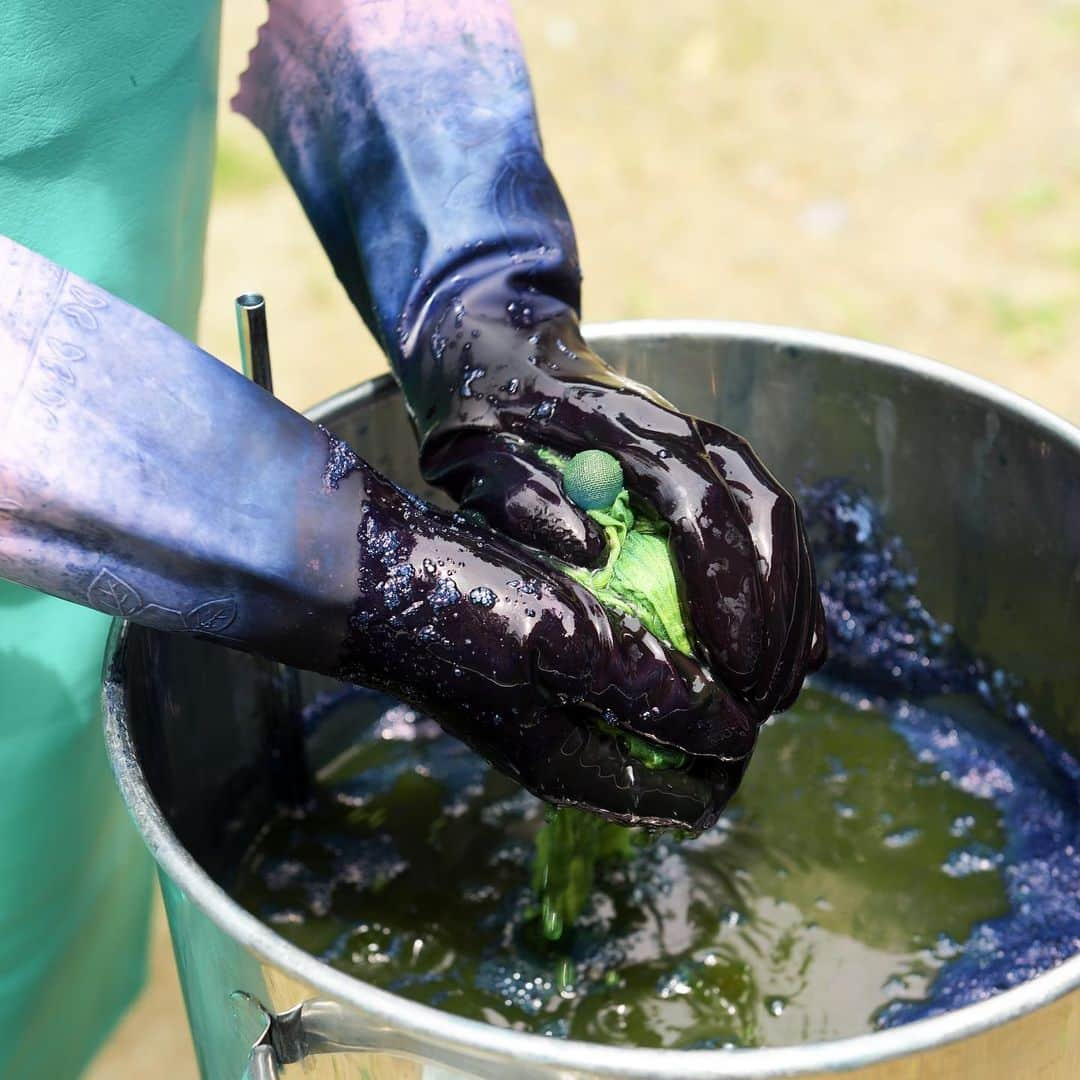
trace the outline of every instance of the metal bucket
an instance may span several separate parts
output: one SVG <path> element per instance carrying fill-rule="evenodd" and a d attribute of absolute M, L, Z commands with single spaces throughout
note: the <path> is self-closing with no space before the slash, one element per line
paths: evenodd
<path fill-rule="evenodd" d="M 232 901 L 219 886 L 274 804 L 290 733 L 274 667 L 195 639 L 116 625 L 107 657 L 105 695 L 107 745 L 124 797 L 158 865 L 191 1025 L 203 1074 L 211 1080 L 283 1075 L 385 1078 L 768 1077 L 856 1070 L 857 1077 L 1074 1077 L 1080 1073 L 1080 957 L 988 1001 L 917 1023 L 851 1038 L 776 1048 L 690 1052 L 619 1048 L 522 1034 L 455 1017 L 369 987 L 291 945 Z M 1080 432 L 1040 408 L 979 380 L 903 352 L 820 334 L 743 324 L 654 322 L 593 327 L 589 338 L 610 362 L 690 410 L 745 434 L 785 484 L 848 476 L 876 497 L 920 570 L 920 594 L 934 615 L 953 624 L 966 645 L 1025 680 L 1025 695 L 1050 733 L 1075 753 L 1080 746 Z M 416 490 L 427 491 L 416 470 L 413 437 L 394 383 L 383 377 L 332 399 L 312 414 L 395 479 Z M 328 687 L 328 681 L 304 675 L 299 683 L 305 699 Z"/>

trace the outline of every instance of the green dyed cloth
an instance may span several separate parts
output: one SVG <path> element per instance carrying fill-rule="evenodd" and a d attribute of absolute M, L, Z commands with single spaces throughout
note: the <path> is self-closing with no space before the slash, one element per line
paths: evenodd
<path fill-rule="evenodd" d="M 648 630 L 667 644 L 690 656 L 693 650 L 685 627 L 667 540 L 668 530 L 665 524 L 634 515 L 630 505 L 628 492 L 624 489 L 609 509 L 588 511 L 589 515 L 604 528 L 608 544 L 608 558 L 605 566 L 596 572 L 568 566 L 567 574 L 587 587 L 608 608 L 638 618 Z"/>
<path fill-rule="evenodd" d="M 609 609 L 637 618 L 654 635 L 670 646 L 688 655 L 694 654 L 684 621 L 668 543 L 668 528 L 665 523 L 633 512 L 628 491 L 622 489 L 609 508 L 586 511 L 603 528 L 608 543 L 608 555 L 604 568 L 592 571 L 567 564 L 560 567 L 564 573 L 587 588 Z M 538 451 L 542 460 L 563 472 L 570 460 L 545 448 Z"/>
<path fill-rule="evenodd" d="M 606 858 L 629 858 L 639 841 L 639 834 L 635 831 L 607 821 L 593 814 L 569 808 L 550 808 L 546 820 L 536 837 L 532 869 L 532 885 L 540 901 L 541 928 L 545 938 L 557 942 L 582 912 L 592 895 L 598 863 Z"/>
<path fill-rule="evenodd" d="M 202 256 L 211 181 L 216 111 L 219 0 L 171 0 L 167 3 L 4 0 L 0 17 L 0 231 L 155 315 L 188 336 L 194 335 L 202 282 Z M 104 753 L 99 706 L 101 662 L 110 619 L 102 614 L 0 581 L 0 955 L 0 1077 L 12 1080 L 77 1077 L 138 992 L 144 980 L 153 865 L 119 797 Z"/>
<path fill-rule="evenodd" d="M 585 511 L 603 528 L 607 542 L 607 556 L 604 567 L 592 571 L 568 564 L 560 564 L 561 571 L 590 590 L 607 609 L 637 618 L 655 637 L 687 655 L 694 655 L 683 617 L 668 542 L 668 525 L 631 509 L 629 493 L 623 488 L 608 508 Z M 628 856 L 643 834 L 582 811 L 563 808 L 552 810 L 538 835 L 534 851 L 532 883 L 540 903 L 539 916 L 544 937 L 558 941 L 584 909 L 592 893 L 598 863 L 607 858 Z M 603 723 L 598 726 L 624 744 L 626 751 L 649 769 L 681 768 L 687 757 Z M 542 460 L 564 473 L 571 460 L 543 447 L 537 451 Z M 560 980 L 567 987 L 573 980 L 568 960 Z"/>

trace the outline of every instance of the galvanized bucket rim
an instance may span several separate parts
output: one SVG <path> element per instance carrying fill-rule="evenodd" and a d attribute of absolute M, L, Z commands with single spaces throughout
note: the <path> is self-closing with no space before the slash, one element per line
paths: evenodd
<path fill-rule="evenodd" d="M 122 670 L 129 625 L 116 620 L 109 639 L 103 696 L 107 750 L 124 800 L 157 865 L 214 924 L 268 964 L 290 972 L 320 992 L 416 1039 L 417 1051 L 437 1060 L 440 1047 L 451 1047 L 488 1063 L 501 1059 L 613 1077 L 758 1078 L 845 1071 L 942 1046 L 1021 1017 L 1080 987 L 1080 955 L 1073 956 L 1052 970 L 982 1002 L 935 1017 L 882 1031 L 832 1040 L 778 1047 L 698 1051 L 628 1048 L 521 1033 L 454 1016 L 370 986 L 335 969 L 285 940 L 231 899 L 180 844 L 150 792 L 126 725 Z M 985 380 L 912 353 L 833 334 L 764 324 L 711 320 L 644 320 L 595 324 L 585 329 L 590 342 L 601 347 L 605 341 L 672 337 L 755 341 L 781 347 L 842 353 L 877 366 L 897 368 L 928 381 L 946 385 L 1024 419 L 1062 439 L 1080 455 L 1080 429 L 1031 401 Z M 324 421 L 338 409 L 393 391 L 395 383 L 384 374 L 338 394 L 308 411 L 313 419 Z"/>

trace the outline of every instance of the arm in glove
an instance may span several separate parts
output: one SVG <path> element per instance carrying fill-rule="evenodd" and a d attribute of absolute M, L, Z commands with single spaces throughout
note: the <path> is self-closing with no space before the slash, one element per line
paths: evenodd
<path fill-rule="evenodd" d="M 236 104 L 263 129 L 283 165 L 351 298 L 382 344 L 403 387 L 418 434 L 424 474 L 505 534 L 567 562 L 596 566 L 605 544 L 597 524 L 565 497 L 558 473 L 537 452 L 604 448 L 619 460 L 632 498 L 667 521 L 671 554 L 693 643 L 748 724 L 792 703 L 807 671 L 821 665 L 825 649 L 822 611 L 798 507 L 742 439 L 717 425 L 699 420 L 609 368 L 584 342 L 578 326 L 580 272 L 569 214 L 543 159 L 527 72 L 506 2 L 457 0 L 444 3 L 274 0 Z"/>
<path fill-rule="evenodd" d="M 0 576 L 156 628 L 197 633 L 292 664 L 387 689 L 416 705 L 543 798 L 655 824 L 708 825 L 730 795 L 756 734 L 691 661 L 664 646 L 632 621 L 610 617 L 588 591 L 474 522 L 439 511 L 388 481 L 330 435 L 154 319 L 28 250 L 0 236 Z M 603 726 L 611 716 L 642 739 L 692 745 L 702 758 L 681 769 L 646 771 Z"/>

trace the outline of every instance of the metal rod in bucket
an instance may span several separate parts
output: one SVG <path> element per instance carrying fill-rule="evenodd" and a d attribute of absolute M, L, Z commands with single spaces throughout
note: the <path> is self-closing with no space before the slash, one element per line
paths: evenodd
<path fill-rule="evenodd" d="M 307 798 L 309 788 L 303 735 L 301 695 L 298 673 L 285 665 L 270 661 L 259 661 L 265 675 L 262 710 L 268 727 L 269 765 L 273 778 L 271 786 L 278 798 L 287 803 L 300 804 Z M 235 306 L 242 370 L 246 377 L 272 394 L 273 384 L 267 324 L 265 298 L 261 293 L 249 292 L 236 297 Z"/>
<path fill-rule="evenodd" d="M 273 394 L 273 385 L 267 327 L 265 298 L 259 293 L 243 293 L 235 301 L 237 326 L 240 346 L 242 369 L 245 375 L 259 386 Z"/>
<path fill-rule="evenodd" d="M 237 333 L 240 338 L 240 361 L 243 366 L 244 374 L 258 386 L 273 393 L 273 376 L 270 369 L 270 339 L 267 333 L 267 301 L 261 293 L 242 293 L 237 299 Z"/>

